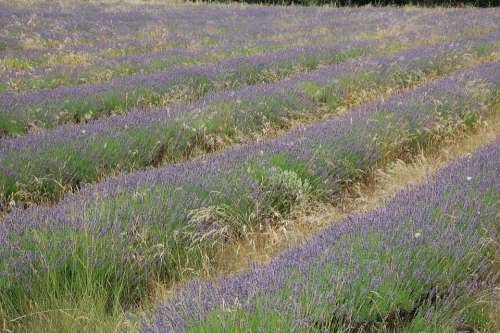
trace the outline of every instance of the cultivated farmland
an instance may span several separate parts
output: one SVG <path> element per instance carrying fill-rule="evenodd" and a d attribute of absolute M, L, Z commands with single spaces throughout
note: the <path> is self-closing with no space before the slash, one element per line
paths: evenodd
<path fill-rule="evenodd" d="M 498 280 L 498 192 L 500 84 L 500 9 L 384 7 L 380 8 L 282 7 L 240 5 L 168 4 L 157 2 L 0 1 L 0 322 L 6 331 L 276 332 L 439 331 L 495 331 L 494 289 Z M 239 248 L 243 241 L 300 225 L 300 215 L 320 216 L 319 206 L 339 207 L 362 196 L 360 188 L 375 183 L 376 175 L 398 163 L 414 164 L 421 156 L 441 156 L 444 147 L 454 147 L 474 136 L 480 137 L 473 155 L 453 160 L 420 185 L 392 194 L 380 207 L 335 221 L 302 244 L 294 244 L 264 263 L 228 270 L 228 248 Z M 159 300 L 154 296 L 161 287 L 170 291 Z"/>

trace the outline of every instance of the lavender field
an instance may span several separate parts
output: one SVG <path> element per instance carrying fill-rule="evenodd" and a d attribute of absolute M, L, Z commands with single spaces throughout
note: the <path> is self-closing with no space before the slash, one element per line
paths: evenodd
<path fill-rule="evenodd" d="M 0 327 L 6 332 L 413 332 L 495 331 L 500 328 L 496 315 L 500 310 L 491 299 L 498 298 L 498 201 L 499 141 L 484 138 L 474 154 L 451 162 L 424 183 L 395 194 L 380 207 L 336 221 L 303 244 L 294 244 L 271 260 L 232 274 L 221 269 L 225 249 L 253 235 L 283 228 L 284 219 L 296 219 L 298 212 L 317 215 L 316 205 L 337 205 L 361 185 L 370 183 L 376 172 L 400 160 L 410 163 L 423 154 L 438 154 L 440 148 L 488 128 L 498 132 L 500 109 L 500 8 L 363 7 L 355 8 L 189 4 L 136 1 L 0 1 Z M 171 292 L 159 301 L 154 296 L 160 286 Z"/>

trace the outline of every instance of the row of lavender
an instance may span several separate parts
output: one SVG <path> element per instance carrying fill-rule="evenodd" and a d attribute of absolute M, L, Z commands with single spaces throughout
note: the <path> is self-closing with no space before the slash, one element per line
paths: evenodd
<path fill-rule="evenodd" d="M 229 47 L 233 44 L 240 45 L 253 45 L 263 39 L 270 42 L 288 39 L 288 35 L 293 36 L 299 36 L 309 35 L 313 30 L 322 35 L 334 34 L 337 29 L 342 29 L 360 22 L 361 18 L 359 14 L 347 13 L 345 17 L 341 17 L 340 13 L 333 13 L 327 18 L 323 15 L 316 17 L 312 15 L 301 16 L 297 15 L 284 22 L 284 16 L 263 15 L 256 17 L 249 15 L 241 17 L 235 13 L 229 19 L 230 24 L 224 27 L 218 27 L 220 20 L 211 21 L 207 20 L 202 21 L 208 26 L 196 27 L 196 22 L 190 27 L 183 27 L 177 23 L 186 21 L 186 17 L 180 17 L 164 22 L 176 27 L 164 27 L 160 22 L 161 33 L 155 31 L 154 41 L 161 45 L 167 40 L 174 30 L 179 30 L 174 34 L 178 38 L 190 41 L 189 45 L 185 45 L 184 49 L 195 49 L 204 46 Z M 101 51 L 95 54 L 100 49 L 84 44 L 76 49 L 72 49 L 73 53 L 84 52 L 90 56 L 92 61 L 100 61 L 95 55 L 106 56 L 110 60 L 117 56 L 117 60 L 129 56 L 145 56 L 153 50 L 159 51 L 158 46 L 141 45 L 143 49 L 128 55 L 119 55 L 127 52 L 112 51 Z M 27 50 L 9 51 L 4 51 L 4 55 L 17 57 L 21 59 L 28 60 L 36 67 L 49 65 L 34 56 L 37 52 L 41 55 L 56 55 L 57 51 L 61 52 L 60 47 L 53 50 L 49 49 L 33 51 L 31 57 Z M 122 46 L 138 46 L 145 41 L 138 36 L 135 36 L 136 42 L 130 37 L 122 38 L 118 32 L 117 36 L 107 38 L 107 44 L 116 44 Z M 365 17 L 369 25 L 381 21 L 382 12 Z M 389 22 L 398 22 L 396 17 L 387 11 Z M 196 20 L 195 15 L 186 22 Z M 37 29 L 36 23 L 29 28 Z M 163 47 L 159 50 L 167 50 L 172 49 Z M 174 49 L 184 47 L 175 45 Z M 386 24 L 381 24 L 381 27 L 386 27 Z M 103 25 L 104 27 L 109 26 L 109 23 Z M 18 17 L 13 16 L 17 22 Z M 408 15 L 403 14 L 408 20 Z M 325 20 L 319 22 L 321 18 Z"/>
<path fill-rule="evenodd" d="M 311 31 L 302 31 L 298 33 L 292 33 L 280 34 L 279 38 L 273 36 L 260 38 L 256 41 L 246 39 L 242 41 L 232 41 L 224 45 L 194 48 L 173 48 L 136 55 L 108 57 L 89 63 L 87 58 L 84 63 L 66 64 L 64 59 L 59 59 L 62 63 L 44 67 L 34 66 L 29 62 L 12 57 L 4 62 L 8 64 L 2 74 L 5 78 L 5 82 L 0 88 L 0 92 L 7 91 L 19 91 L 32 89 L 53 88 L 60 86 L 75 85 L 103 81 L 122 76 L 138 73 L 152 73 L 176 66 L 182 66 L 211 63 L 216 62 L 228 57 L 246 56 L 264 53 L 295 46 L 330 44 L 335 41 L 346 40 L 351 36 L 355 39 L 357 35 L 365 35 L 370 31 L 375 31 L 372 35 L 382 34 L 383 28 L 380 24 L 368 22 L 362 25 L 358 23 L 336 24 L 332 28 L 316 27 L 321 32 Z M 475 27 L 476 31 L 486 31 L 487 27 Z"/>
<path fill-rule="evenodd" d="M 7 6 L 0 7 L 0 18 L 3 28 L 2 35 L 6 36 L 5 49 L 14 47 L 12 39 L 19 38 L 18 45 L 22 43 L 22 37 L 27 34 L 41 38 L 41 44 L 47 44 L 53 47 L 39 50 L 45 52 L 66 50 L 73 51 L 109 48 L 114 44 L 129 44 L 147 48 L 157 44 L 163 44 L 171 38 L 187 46 L 194 41 L 207 39 L 214 43 L 228 39 L 258 39 L 264 34 L 287 33 L 318 26 L 318 22 L 325 22 L 325 27 L 332 27 L 331 23 L 343 23 L 352 19 L 391 19 L 395 16 L 410 18 L 420 15 L 434 16 L 426 22 L 434 24 L 436 20 L 451 22 L 465 15 L 470 17 L 470 24 L 481 24 L 484 19 L 491 18 L 486 11 L 454 10 L 441 11 L 437 14 L 429 10 L 415 9 L 361 9 L 350 8 L 336 9 L 314 8 L 285 8 L 205 6 L 149 6 L 143 3 L 140 8 L 135 6 L 84 5 L 80 4 L 79 8 L 62 8 L 49 2 L 43 8 L 33 8 L 18 10 L 13 10 Z"/>
<path fill-rule="evenodd" d="M 464 27 L 469 30 L 473 27 L 476 34 L 496 28 L 497 14 L 493 11 L 487 15 L 470 12 L 457 18 L 442 17 L 442 13 L 429 14 L 425 12 L 416 14 L 388 12 L 382 19 L 374 14 L 360 18 L 356 15 L 346 18 L 329 17 L 328 20 L 321 20 L 322 16 L 297 29 L 294 25 L 285 31 L 278 28 L 269 30 L 268 24 L 254 23 L 263 30 L 258 33 L 258 40 L 249 39 L 246 35 L 243 39 L 233 38 L 240 35 L 227 31 L 224 32 L 224 42 L 214 47 L 184 48 L 171 48 L 167 50 L 120 57 L 109 57 L 89 63 L 89 58 L 82 64 L 63 64 L 38 67 L 31 61 L 23 61 L 15 63 L 15 67 L 5 72 L 4 90 L 11 89 L 18 91 L 26 89 L 53 88 L 62 85 L 73 85 L 108 80 L 115 77 L 142 72 L 148 73 L 165 69 L 174 66 L 212 62 L 219 61 L 223 58 L 269 52 L 274 50 L 293 46 L 330 44 L 340 39 L 345 40 L 359 36 L 374 36 L 392 33 L 400 34 L 408 30 L 417 32 L 422 29 L 429 32 L 429 26 L 424 24 L 432 15 L 435 21 L 431 28 L 434 35 L 460 34 Z M 397 31 L 393 30 L 395 26 L 402 27 Z M 471 21 L 478 21 L 471 26 Z M 45 56 L 55 57 L 49 53 Z M 482 16 L 479 21 L 476 16 Z M 60 57 L 60 61 L 65 61 Z"/>
<path fill-rule="evenodd" d="M 406 35 L 377 42 L 373 40 L 345 41 L 329 45 L 296 47 L 280 50 L 267 54 L 244 57 L 227 58 L 215 64 L 192 66 L 182 66 L 148 74 L 134 74 L 99 83 L 48 89 L 42 89 L 17 93 L 4 93 L 0 95 L 0 134 L 13 134 L 26 131 L 31 127 L 50 127 L 67 122 L 78 122 L 100 117 L 114 113 L 122 113 L 135 106 L 154 105 L 166 105 L 179 101 L 194 100 L 215 89 L 276 80 L 300 71 L 313 69 L 320 65 L 332 64 L 350 58 L 410 46 L 415 41 L 405 41 Z"/>
<path fill-rule="evenodd" d="M 212 245 L 256 227 L 261 223 L 271 223 L 276 216 L 288 214 L 297 203 L 310 199 L 316 200 L 329 199 L 379 164 L 430 143 L 442 136 L 455 132 L 457 127 L 473 126 L 480 117 L 498 109 L 498 95 L 500 63 L 497 61 L 462 71 L 393 97 L 358 108 L 335 119 L 292 131 L 277 139 L 258 142 L 228 150 L 202 159 L 157 169 L 152 169 L 111 178 L 68 195 L 55 206 L 13 210 L 0 224 L 0 289 L 2 308 L 13 314 L 24 314 L 29 302 L 37 302 L 37 298 L 54 297 L 50 292 L 65 293 L 78 297 L 84 291 L 108 296 L 113 306 L 134 302 L 146 295 L 150 280 L 175 280 L 187 268 L 199 265 L 203 258 L 200 253 L 210 256 Z"/>
<path fill-rule="evenodd" d="M 85 55 L 86 60 L 92 63 L 103 57 L 110 57 L 127 54 L 144 54 L 153 51 L 168 50 L 174 48 L 186 48 L 191 49 L 206 46 L 251 46 L 263 39 L 279 41 L 295 35 L 300 38 L 306 32 L 316 31 L 320 35 L 334 35 L 337 28 L 352 26 L 362 18 L 359 10 L 337 10 L 328 14 L 321 13 L 296 11 L 293 16 L 284 17 L 283 11 L 257 12 L 250 7 L 242 10 L 229 9 L 226 16 L 220 16 L 220 8 L 214 11 L 212 7 L 173 6 L 165 15 L 151 17 L 142 9 L 133 11 L 122 20 L 114 21 L 111 17 L 101 22 L 91 21 L 104 15 L 92 15 L 90 20 L 86 19 L 85 15 L 75 18 L 71 15 L 63 18 L 62 22 L 44 22 L 44 17 L 38 13 L 30 15 L 13 14 L 4 16 L 4 25 L 5 42 L 12 39 L 12 35 L 26 34 L 25 39 L 31 40 L 39 34 L 49 34 L 46 38 L 57 45 L 53 29 L 63 36 L 58 47 L 12 51 L 4 51 L 4 55 L 24 60 L 16 65 L 25 64 L 37 68 L 47 67 L 53 58 L 65 59 L 65 55 L 72 55 L 78 58 Z M 411 13 L 402 12 L 378 11 L 364 18 L 369 25 L 384 18 L 389 23 L 401 17 L 409 18 Z M 212 13 L 197 13 L 196 8 L 204 8 Z M 72 28 L 68 29 L 66 25 L 77 28 L 77 36 L 72 36 Z M 104 16 L 120 16 L 120 12 L 105 13 Z M 106 37 L 106 29 L 118 30 Z M 89 25 L 74 23 L 82 19 Z M 23 20 L 30 21 L 26 24 L 18 23 Z M 210 18 L 215 12 L 217 17 L 212 20 Z M 105 41 L 97 42 L 103 37 Z M 18 30 L 27 29 L 24 33 Z M 191 13 L 188 18 L 186 11 Z M 199 17 L 205 18 L 200 22 Z M 135 20 L 129 16 L 136 16 Z M 25 70 L 29 66 L 22 66 Z M 143 26 L 138 28 L 135 24 Z M 71 58 L 66 60 L 71 62 Z"/>
<path fill-rule="evenodd" d="M 137 74 L 99 83 L 70 87 L 60 87 L 52 89 L 43 89 L 18 93 L 5 93 L 0 96 L 1 111 L 0 116 L 0 133 L 11 134 L 26 132 L 30 127 L 52 127 L 58 124 L 69 122 L 79 122 L 115 113 L 122 113 L 135 106 L 166 105 L 185 100 L 195 100 L 217 87 L 234 86 L 266 79 L 265 75 L 270 74 L 268 79 L 276 79 L 288 75 L 309 63 L 316 66 L 322 59 L 331 63 L 350 56 L 362 55 L 378 46 L 375 42 L 366 41 L 360 42 L 346 42 L 330 46 L 325 49 L 317 47 L 294 48 L 290 50 L 280 50 L 268 55 L 261 55 L 228 59 L 216 64 L 173 68 L 151 74 Z"/>
<path fill-rule="evenodd" d="M 94 84 L 28 91 L 20 93 L 4 93 L 0 95 L 0 135 L 22 133 L 34 127 L 50 127 L 67 122 L 79 122 L 115 113 L 123 113 L 136 106 L 153 105 L 168 105 L 176 102 L 196 99 L 212 90 L 246 84 L 274 81 L 297 72 L 341 61 L 347 58 L 358 57 L 369 54 L 391 51 L 425 42 L 429 34 L 427 29 L 419 29 L 415 37 L 411 32 L 386 38 L 380 41 L 370 40 L 346 41 L 325 46 L 308 45 L 283 49 L 267 54 L 258 54 L 253 56 L 229 58 L 210 65 L 187 66 L 173 67 L 163 71 L 146 74 L 137 73 Z M 477 27 L 470 28 L 464 24 L 454 32 L 445 29 L 448 35 L 439 37 L 445 40 L 458 34 L 478 34 Z"/>
<path fill-rule="evenodd" d="M 115 6 L 111 4 L 92 4 L 72 3 L 76 6 L 62 7 L 58 4 L 47 2 L 42 6 L 17 10 L 11 7 L 22 5 L 22 2 L 14 2 L 12 6 L 2 5 L 1 15 L 4 31 L 7 35 L 16 36 L 30 33 L 40 37 L 47 46 L 47 52 L 52 48 L 58 48 L 62 46 L 73 50 L 80 45 L 98 46 L 115 41 L 128 41 L 135 38 L 148 37 L 144 33 L 150 32 L 151 26 L 157 26 L 161 32 L 165 32 L 164 37 L 170 37 L 169 31 L 173 36 L 187 31 L 194 35 L 210 36 L 210 30 L 217 31 L 227 29 L 235 30 L 239 27 L 233 23 L 234 18 L 242 23 L 241 29 L 249 30 L 256 30 L 250 28 L 250 21 L 253 14 L 263 17 L 262 23 L 267 22 L 272 28 L 274 19 L 278 20 L 282 10 L 269 8 L 241 10 L 235 7 L 231 8 L 204 6 L 157 6 L 153 9 L 146 4 L 135 6 L 129 4 Z M 67 45 L 67 38 L 72 42 Z M 208 32 L 204 33 L 204 27 Z"/>
<path fill-rule="evenodd" d="M 495 303 L 488 304 L 488 296 L 483 292 L 492 288 L 499 277 L 491 264 L 497 250 L 490 240 L 498 239 L 498 205 L 500 194 L 497 184 L 500 161 L 500 140 L 470 155 L 449 164 L 428 181 L 416 187 L 398 193 L 382 207 L 363 214 L 353 215 L 331 226 L 304 244 L 289 249 L 267 264 L 255 266 L 249 271 L 207 282 L 196 280 L 176 292 L 173 297 L 157 307 L 151 317 L 143 322 L 140 328 L 142 332 L 321 332 L 400 331 L 416 332 L 495 331 L 488 323 L 495 310 Z"/>
<path fill-rule="evenodd" d="M 163 161 L 173 162 L 222 148 L 230 144 L 248 141 L 252 138 L 288 128 L 296 121 L 307 122 L 337 113 L 346 108 L 378 97 L 392 91 L 411 87 L 428 79 L 443 75 L 488 58 L 498 50 L 499 31 L 482 37 L 406 50 L 397 53 L 361 59 L 295 76 L 291 79 L 276 83 L 243 88 L 239 90 L 212 94 L 194 104 L 184 104 L 167 111 L 163 109 L 147 109 L 122 116 L 114 116 L 87 124 L 62 126 L 42 133 L 32 133 L 18 138 L 0 139 L 0 202 L 25 201 L 41 202 L 56 199 L 65 191 L 118 171 L 131 171 L 159 164 Z M 356 96 L 357 91 L 364 91 L 363 95 Z"/>
<path fill-rule="evenodd" d="M 58 4 L 47 2 L 43 6 L 18 9 L 11 8 L 22 5 L 22 2 L 14 2 L 11 6 L 3 5 L 0 15 L 4 24 L 4 33 L 11 35 L 18 35 L 22 32 L 40 34 L 52 44 L 58 42 L 64 45 L 63 41 L 69 37 L 74 41 L 79 41 L 83 44 L 100 44 L 104 41 L 116 39 L 127 39 L 132 36 L 140 35 L 149 24 L 158 26 L 164 30 L 183 33 L 187 31 L 192 35 L 200 34 L 206 36 L 215 35 L 219 32 L 228 31 L 238 32 L 248 37 L 267 31 L 279 29 L 287 32 L 286 28 L 297 23 L 306 27 L 317 17 L 324 18 L 336 18 L 362 14 L 384 13 L 389 12 L 375 9 L 364 11 L 357 9 L 330 9 L 324 10 L 317 8 L 285 8 L 234 6 L 208 6 L 200 5 L 192 6 L 186 5 L 182 6 L 154 5 L 143 4 L 136 6 L 129 3 L 121 4 L 92 4 L 74 3 L 70 6 L 62 7 Z M 267 27 L 260 27 L 251 24 L 252 19 L 261 17 L 259 23 L 268 23 Z M 283 22 L 284 17 L 289 18 Z M 238 26 L 235 21 L 242 24 Z"/>

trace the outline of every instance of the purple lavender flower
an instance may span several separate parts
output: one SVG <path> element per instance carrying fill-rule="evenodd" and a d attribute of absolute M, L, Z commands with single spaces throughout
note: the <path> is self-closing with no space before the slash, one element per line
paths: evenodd
<path fill-rule="evenodd" d="M 442 310 L 458 306 L 477 290 L 488 287 L 488 282 L 477 283 L 476 272 L 489 261 L 486 256 L 477 255 L 479 248 L 485 244 L 485 232 L 494 232 L 496 215 L 494 198 L 498 198 L 498 190 L 494 187 L 500 155 L 500 142 L 498 141 L 469 156 L 451 163 L 426 182 L 416 187 L 398 193 L 382 207 L 362 214 L 358 214 L 336 223 L 303 245 L 292 247 L 267 264 L 255 265 L 248 271 L 232 276 L 221 276 L 217 283 L 194 281 L 184 288 L 178 289 L 173 297 L 157 307 L 150 319 L 143 318 L 141 332 L 180 332 L 198 330 L 208 330 L 215 325 L 233 329 L 249 329 L 282 332 L 310 330 L 310 329 L 355 331 L 383 324 L 385 320 L 400 320 L 402 325 L 410 326 L 420 318 L 430 319 L 437 314 L 431 310 L 437 306 Z M 226 316 L 224 311 L 237 309 L 234 316 Z M 442 297 L 440 304 L 432 303 L 434 297 Z M 333 276 L 335 280 L 327 280 L 328 276 Z"/>

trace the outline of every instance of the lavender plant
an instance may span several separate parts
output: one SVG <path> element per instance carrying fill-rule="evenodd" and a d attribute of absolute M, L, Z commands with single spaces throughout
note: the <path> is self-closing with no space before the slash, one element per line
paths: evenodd
<path fill-rule="evenodd" d="M 466 330 L 483 331 L 491 329 L 485 303 L 477 302 L 478 293 L 493 287 L 498 275 L 492 266 L 495 248 L 489 240 L 498 238 L 498 202 L 500 194 L 496 185 L 500 155 L 500 142 L 496 141 L 472 155 L 451 163 L 441 170 L 431 179 L 416 187 L 398 193 L 382 207 L 363 214 L 353 215 L 331 226 L 304 244 L 290 248 L 267 264 L 255 265 L 248 271 L 232 276 L 222 276 L 212 281 L 195 280 L 185 287 L 177 290 L 174 296 L 158 306 L 148 319 L 144 318 L 140 332 L 206 332 L 223 331 L 268 332 L 381 331 L 447 331 Z"/>
<path fill-rule="evenodd" d="M 376 42 L 372 40 L 347 41 L 328 46 L 309 46 L 280 50 L 267 54 L 244 57 L 229 58 L 212 65 L 177 67 L 151 74 L 135 74 L 100 83 L 50 89 L 42 89 L 17 93 L 4 93 L 0 95 L 0 135 L 23 133 L 34 127 L 51 127 L 61 123 L 86 121 L 107 115 L 126 112 L 136 106 L 148 106 L 169 105 L 176 102 L 195 100 L 214 89 L 230 87 L 234 88 L 244 84 L 251 84 L 274 81 L 295 73 L 316 68 L 320 64 L 327 65 L 366 55 L 386 52 L 405 47 L 408 42 L 400 41 L 404 36 L 400 36 L 396 41 Z"/>
<path fill-rule="evenodd" d="M 211 43 L 227 40 L 229 35 L 244 39 L 259 38 L 264 34 L 286 33 L 311 27 L 317 28 L 320 21 L 327 28 L 335 28 L 346 22 L 357 22 L 365 24 L 373 19 L 388 26 L 412 22 L 417 18 L 422 17 L 422 25 L 426 26 L 439 24 L 445 21 L 453 30 L 464 23 L 479 27 L 488 21 L 490 25 L 495 25 L 495 9 L 487 11 L 456 9 L 436 11 L 417 9 L 387 9 L 375 8 L 371 10 L 351 8 L 322 9 L 314 8 L 273 9 L 265 8 L 257 10 L 251 7 L 234 8 L 203 6 L 152 6 L 144 4 L 140 7 L 127 5 L 105 4 L 73 4 L 64 8 L 45 1 L 43 6 L 25 6 L 24 8 L 2 5 L 3 33 L 7 35 L 27 35 L 36 36 L 38 43 L 47 47 L 46 52 L 56 52 L 62 50 L 80 50 L 86 47 L 108 47 L 113 43 L 117 45 L 132 44 L 134 52 L 142 52 L 155 45 L 162 45 L 172 37 L 179 39 L 179 42 L 194 41 L 198 43 L 206 37 Z"/>
<path fill-rule="evenodd" d="M 150 169 L 109 179 L 68 195 L 55 206 L 13 210 L 0 224 L 0 288 L 2 309 L 13 314 L 24 314 L 29 303 L 48 297 L 57 297 L 51 291 L 57 291 L 58 295 L 107 295 L 111 307 L 138 302 L 147 293 L 149 281 L 155 280 L 172 281 L 179 277 L 184 268 L 201 266 L 202 253 L 209 258 L 219 244 L 263 223 L 272 223 L 277 215 L 286 215 L 302 199 L 329 200 L 378 165 L 436 140 L 455 131 L 457 127 L 472 125 L 475 119 L 498 108 L 498 61 L 465 70 L 393 97 L 358 108 L 333 120 L 294 130 L 281 137 L 231 149 L 206 158 L 157 169 Z"/>
<path fill-rule="evenodd" d="M 13 1 L 0 3 L 0 321 L 5 331 L 109 331 L 118 326 L 104 324 L 120 312 L 148 300 L 154 283 L 170 283 L 195 276 L 215 259 L 227 243 L 263 226 L 275 227 L 295 210 L 313 201 L 332 200 L 377 167 L 398 158 L 410 156 L 423 147 L 438 145 L 441 139 L 483 123 L 481 117 L 494 118 L 499 108 L 499 9 L 472 9 L 271 7 L 191 4 L 175 5 L 146 2 Z M 272 262 L 237 276 L 210 283 L 195 281 L 142 320 L 142 331 L 361 331 L 489 330 L 483 309 L 474 302 L 475 293 L 493 281 L 487 259 L 493 258 L 495 249 L 481 243 L 485 237 L 497 237 L 494 222 L 497 197 L 493 182 L 498 143 L 475 156 L 447 168 L 432 183 L 401 194 L 384 209 L 354 217 L 305 246 L 292 249 Z"/>
<path fill-rule="evenodd" d="M 59 127 L 49 132 L 31 134 L 18 138 L 0 140 L 0 202 L 23 201 L 38 201 L 55 200 L 65 191 L 79 187 L 83 183 L 92 182 L 112 172 L 135 170 L 158 165 L 165 161 L 174 162 L 208 152 L 212 152 L 230 144 L 245 142 L 252 138 L 288 128 L 296 121 L 305 122 L 337 114 L 355 104 L 367 101 L 390 91 L 411 87 L 427 79 L 443 75 L 471 63 L 471 54 L 476 61 L 490 57 L 497 49 L 498 31 L 479 38 L 465 39 L 460 41 L 405 50 L 397 53 L 361 59 L 299 75 L 285 81 L 211 94 L 196 103 L 180 105 L 173 109 L 146 109 L 123 116 L 116 116 L 88 124 Z"/>
<path fill-rule="evenodd" d="M 368 18 L 350 10 L 328 11 L 330 13 L 313 11 L 311 13 L 296 11 L 291 21 L 288 15 L 285 22 L 281 11 L 264 11 L 257 13 L 251 9 L 242 11 L 218 9 L 169 6 L 167 10 L 151 13 L 142 7 L 140 11 L 132 7 L 132 13 L 102 13 L 109 8 L 83 9 L 83 15 L 74 16 L 74 9 L 60 16 L 50 10 L 50 23 L 47 27 L 44 15 L 39 15 L 46 10 L 37 10 L 37 19 L 42 22 L 34 22 L 32 13 L 26 12 L 8 13 L 13 20 L 7 20 L 4 29 L 8 35 L 11 29 L 17 32 L 20 20 L 30 21 L 23 26 L 30 35 L 47 34 L 47 30 L 59 30 L 55 33 L 65 40 L 58 48 L 20 50 L 19 52 L 10 52 L 9 55 L 26 58 L 23 53 L 28 57 L 31 67 L 41 68 L 37 63 L 49 63 L 42 67 L 50 66 L 50 59 L 55 56 L 61 62 L 68 55 L 75 55 L 78 59 L 82 54 L 87 58 L 109 57 L 133 51 L 132 53 L 143 53 L 152 50 L 163 50 L 166 44 L 194 49 L 205 44 L 210 45 L 215 44 L 240 47 L 255 45 L 256 40 L 260 44 L 264 37 L 269 38 L 269 42 L 292 38 L 299 39 L 316 35 L 330 35 L 350 26 L 354 30 L 358 30 L 361 25 L 354 22 L 362 21 L 366 27 L 376 30 L 378 26 L 387 26 L 392 21 L 401 20 L 411 15 L 410 13 L 373 13 Z M 84 35 L 80 45 L 68 44 L 68 40 L 79 40 L 79 34 Z M 34 52 L 42 55 L 47 59 L 34 59 L 29 55 Z M 52 44 L 57 38 L 52 31 L 48 37 Z M 140 32 L 129 37 L 130 29 Z M 54 23 L 54 15 L 63 22 Z M 382 15 L 386 22 L 381 24 Z M 372 26 L 371 21 L 380 23 Z M 107 29 L 112 31 L 106 37 Z M 60 54 L 61 49 L 68 53 Z M 309 30 L 314 30 L 315 34 L 311 34 Z M 149 22 L 154 23 L 149 28 Z M 76 25 L 78 31 L 73 31 Z M 222 11 L 227 14 L 221 16 Z M 145 27 L 133 26 L 137 24 Z M 239 22 L 236 26 L 233 21 Z M 97 34 L 96 27 L 100 28 Z M 254 13 L 259 15 L 254 18 Z M 105 41 L 100 41 L 103 36 Z M 97 51 L 97 56 L 92 54 Z"/>
<path fill-rule="evenodd" d="M 64 63 L 47 67 L 33 66 L 33 60 L 29 60 L 30 66 L 26 65 L 22 66 L 10 64 L 10 67 L 18 67 L 6 71 L 5 75 L 12 90 L 18 91 L 28 89 L 53 88 L 63 85 L 74 85 L 104 81 L 121 76 L 134 74 L 139 72 L 148 74 L 157 71 L 165 70 L 170 67 L 184 65 L 206 64 L 216 62 L 228 57 L 246 56 L 266 53 L 280 49 L 302 46 L 324 44 L 331 44 L 340 40 L 356 39 L 358 35 L 365 36 L 367 31 L 374 30 L 374 26 L 366 23 L 362 25 L 347 24 L 324 29 L 328 34 L 301 30 L 300 34 L 286 31 L 285 37 L 276 38 L 272 36 L 266 39 L 261 37 L 258 42 L 246 39 L 226 41 L 228 45 L 220 45 L 213 47 L 189 48 L 176 48 L 136 55 L 108 57 L 95 61 L 90 64 L 70 64 Z M 9 54 L 11 59 L 15 59 L 13 54 Z"/>
<path fill-rule="evenodd" d="M 281 78 L 305 67 L 304 62 L 335 63 L 348 58 L 366 54 L 370 45 L 375 48 L 376 43 L 350 42 L 351 41 L 327 48 L 309 47 L 278 51 L 272 54 L 227 59 L 212 66 L 196 66 L 175 68 L 150 75 L 140 74 L 115 79 L 103 83 L 32 91 L 18 93 L 5 93 L 1 95 L 2 113 L 0 119 L 0 128 L 5 135 L 28 131 L 30 125 L 37 127 L 51 127 L 58 124 L 70 122 L 80 122 L 112 114 L 122 113 L 135 106 L 169 105 L 175 102 L 195 100 L 216 88 L 230 87 L 235 88 L 242 84 L 253 84 Z"/>
<path fill-rule="evenodd" d="M 4 90 L 13 89 L 17 91 L 27 89 L 52 88 L 63 85 L 73 85 L 98 82 L 121 76 L 134 74 L 138 72 L 147 73 L 163 70 L 173 66 L 209 63 L 222 60 L 227 57 L 243 56 L 263 53 L 285 48 L 310 45 L 328 45 L 341 40 L 364 38 L 374 38 L 394 35 L 393 28 L 408 20 L 408 15 L 385 15 L 383 23 L 377 15 L 359 18 L 357 14 L 345 19 L 316 20 L 300 21 L 300 27 L 294 24 L 283 29 L 278 27 L 269 29 L 269 24 L 252 22 L 258 28 L 258 40 L 250 39 L 248 30 L 253 31 L 251 27 L 246 28 L 245 34 L 225 31 L 221 37 L 209 36 L 224 42 L 214 47 L 188 48 L 176 48 L 136 55 L 108 57 L 88 63 L 91 56 L 87 54 L 85 64 L 68 64 L 61 56 L 57 57 L 59 65 L 37 66 L 32 58 L 27 65 L 7 70 L 5 74 L 8 84 Z M 496 26 L 489 20 L 495 16 L 493 11 L 491 16 L 482 14 L 482 19 L 474 25 L 474 30 L 463 24 L 462 20 L 475 20 L 470 12 L 458 19 L 454 18 L 451 22 L 440 20 L 441 14 L 435 12 L 436 20 L 430 33 L 428 26 L 422 28 L 417 20 L 428 21 L 427 15 L 412 16 L 414 22 L 412 26 L 403 26 L 401 30 L 396 32 L 396 36 L 410 32 L 414 43 L 422 29 L 428 37 L 429 33 L 449 39 L 464 33 L 477 34 L 487 32 Z M 20 52 L 14 53 L 10 52 L 9 57 L 21 57 Z M 56 57 L 52 54 L 48 53 L 47 57 Z M 444 27 L 441 22 L 448 22 Z M 75 59 L 82 58 L 75 54 Z"/>

